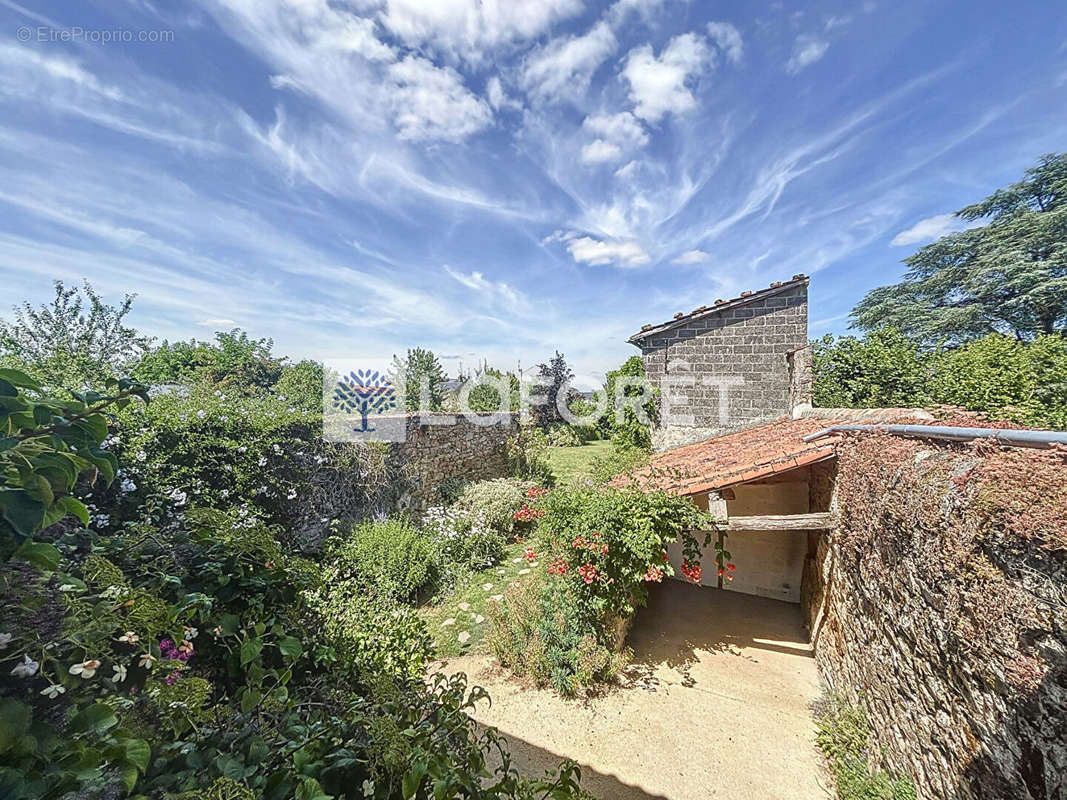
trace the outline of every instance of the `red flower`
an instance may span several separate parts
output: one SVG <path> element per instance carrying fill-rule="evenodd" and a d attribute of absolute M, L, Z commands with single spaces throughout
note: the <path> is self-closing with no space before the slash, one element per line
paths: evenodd
<path fill-rule="evenodd" d="M 603 554 L 607 554 L 609 552 L 609 548 L 607 544 L 603 544 L 605 545 L 602 545 L 601 550 Z"/>
<path fill-rule="evenodd" d="M 569 571 L 569 563 L 565 560 L 560 559 L 552 562 L 547 569 L 549 574 L 564 575 Z"/>
<path fill-rule="evenodd" d="M 668 555 L 666 551 L 662 551 L 662 561 L 666 563 L 668 560 Z"/>
<path fill-rule="evenodd" d="M 688 560 L 684 560 L 681 569 L 682 572 L 685 577 L 692 582 L 697 583 L 701 580 L 702 570 L 699 565 L 692 565 Z"/>
<path fill-rule="evenodd" d="M 736 570 L 736 566 L 732 563 L 728 563 L 725 568 L 730 572 L 732 572 Z"/>
<path fill-rule="evenodd" d="M 531 499 L 536 499 L 541 497 L 549 493 L 549 490 L 546 488 L 542 488 L 537 487 L 527 490 L 527 497 Z"/>
<path fill-rule="evenodd" d="M 587 563 L 578 568 L 578 573 L 586 584 L 591 584 L 598 578 L 598 572 L 595 566 Z"/>
<path fill-rule="evenodd" d="M 644 580 L 647 582 L 661 582 L 664 574 L 664 571 L 654 566 L 650 566 L 647 570 L 644 576 Z"/>
<path fill-rule="evenodd" d="M 535 552 L 532 548 L 526 548 L 522 556 L 525 560 L 529 561 L 533 561 L 537 559 L 537 556 Z"/>
<path fill-rule="evenodd" d="M 572 547 L 577 548 L 584 547 L 587 545 L 587 541 L 582 535 L 577 536 L 572 543 Z"/>

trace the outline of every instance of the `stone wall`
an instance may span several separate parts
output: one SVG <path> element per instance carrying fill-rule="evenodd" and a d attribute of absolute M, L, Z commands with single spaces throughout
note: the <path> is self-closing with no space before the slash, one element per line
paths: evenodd
<path fill-rule="evenodd" d="M 866 708 L 875 738 L 869 751 L 880 766 L 913 778 L 919 798 L 1027 800 L 1067 799 L 1067 461 L 1062 454 L 976 445 L 935 445 L 883 435 L 852 436 L 838 447 L 838 471 L 834 501 L 840 524 L 816 543 L 805 577 L 804 601 L 821 672 L 832 689 Z"/>
<path fill-rule="evenodd" d="M 807 346 L 807 280 L 782 289 L 781 291 L 723 311 L 707 314 L 640 340 L 646 374 L 666 395 L 668 388 L 672 399 L 660 401 L 667 412 L 652 435 L 655 450 L 696 441 L 791 413 L 796 384 L 804 383 L 791 375 L 792 353 Z M 725 392 L 725 414 L 720 409 Z"/>
<path fill-rule="evenodd" d="M 508 476 L 507 440 L 518 430 L 518 416 L 514 414 L 479 414 L 473 419 L 463 415 L 435 413 L 422 415 L 414 414 L 406 416 L 406 441 L 391 444 L 391 456 L 405 473 L 409 490 L 403 502 L 403 506 L 420 509 L 434 504 L 437 486 L 451 478 L 462 478 L 472 481 Z"/>

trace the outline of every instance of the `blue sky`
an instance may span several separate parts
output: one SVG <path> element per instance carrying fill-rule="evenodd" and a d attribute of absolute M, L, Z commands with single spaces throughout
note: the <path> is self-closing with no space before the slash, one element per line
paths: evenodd
<path fill-rule="evenodd" d="M 1067 14 L 1057 2 L 723 2 L 543 0 L 207 0 L 173 3 L 143 0 L 25 4 L 0 0 L 0 273 L 11 300 L 46 301 L 52 279 L 89 280 L 110 299 L 137 292 L 133 321 L 144 331 L 166 338 L 210 337 L 213 330 L 240 326 L 293 357 L 348 358 L 428 345 L 442 356 L 449 371 L 484 357 L 503 368 L 545 360 L 558 347 L 582 374 L 599 374 L 637 351 L 624 342 L 641 325 L 802 272 L 811 275 L 810 334 L 845 331 L 849 309 L 872 287 L 899 279 L 902 257 L 954 226 L 948 214 L 1013 180 L 1043 152 L 1067 150 Z M 134 41 L 100 41 L 120 30 Z"/>

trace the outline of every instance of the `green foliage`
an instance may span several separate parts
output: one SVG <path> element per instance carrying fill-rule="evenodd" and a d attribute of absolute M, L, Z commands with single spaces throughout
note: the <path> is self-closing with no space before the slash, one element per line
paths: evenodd
<path fill-rule="evenodd" d="M 423 519 L 424 529 L 433 540 L 438 557 L 441 584 L 455 584 L 474 571 L 496 564 L 503 556 L 508 540 L 506 532 L 499 528 L 492 528 L 483 518 L 460 506 L 455 505 L 451 508 L 436 507 L 428 509 Z"/>
<path fill-rule="evenodd" d="M 506 372 L 490 367 L 486 364 L 479 368 L 473 376 L 460 374 L 459 379 L 464 382 L 472 379 L 491 379 L 502 382 L 506 381 L 507 389 L 507 398 L 506 409 L 499 389 L 489 383 L 478 383 L 470 389 L 467 402 L 470 410 L 483 413 L 505 411 L 518 412 L 520 403 L 520 384 L 517 376 L 511 372 Z"/>
<path fill-rule="evenodd" d="M 521 480 L 531 481 L 544 485 L 551 485 L 554 479 L 549 457 L 549 443 L 542 429 L 530 426 L 523 426 L 515 435 L 510 438 L 507 447 L 509 470 L 512 476 Z"/>
<path fill-rule="evenodd" d="M 928 383 L 930 376 L 929 356 L 920 351 L 918 344 L 893 328 L 885 328 L 871 332 L 863 339 L 847 335 L 836 339 L 829 335 L 813 343 L 814 403 L 816 407 L 843 407 L 856 408 L 879 407 L 912 407 L 925 405 L 929 402 Z"/>
<path fill-rule="evenodd" d="M 273 392 L 278 395 L 280 401 L 298 409 L 316 413 L 321 412 L 323 405 L 324 377 L 324 368 L 320 362 L 304 360 L 293 364 L 287 364 L 283 366 L 281 374 L 273 388 Z"/>
<path fill-rule="evenodd" d="M 557 447 L 574 447 L 581 446 L 584 442 L 580 429 L 576 426 L 564 424 L 560 424 L 552 427 L 548 432 L 547 439 L 550 446 Z"/>
<path fill-rule="evenodd" d="M 1028 341 L 1038 335 L 1067 332 L 1067 153 L 1042 156 L 1037 165 L 1027 170 L 1024 179 L 958 212 L 957 216 L 967 221 L 990 220 L 985 226 L 945 236 L 905 260 L 909 270 L 901 283 L 872 290 L 851 312 L 854 326 L 869 331 L 891 325 L 926 346 L 942 344 L 955 345 L 998 332 Z"/>
<path fill-rule="evenodd" d="M 558 405 L 561 393 L 569 393 L 569 385 L 574 376 L 564 357 L 560 352 L 556 351 L 554 357 L 546 364 L 538 364 L 538 376 L 543 385 L 543 393 L 546 400 L 545 404 L 535 407 L 533 411 L 539 426 L 544 427 L 564 421 Z M 564 403 L 571 398 L 564 396 Z"/>
<path fill-rule="evenodd" d="M 104 303 L 87 281 L 81 290 L 75 287 L 66 288 L 61 281 L 54 281 L 55 296 L 50 304 L 36 308 L 27 303 L 15 308 L 13 322 L 0 321 L 0 362 L 26 371 L 54 392 L 63 387 L 78 389 L 88 386 L 101 387 L 105 379 L 116 373 L 122 374 L 151 344 L 151 338 L 141 336 L 133 329 L 125 326 L 124 320 L 130 310 L 135 295 L 126 295 L 119 306 L 111 306 Z"/>
<path fill-rule="evenodd" d="M 350 537 L 334 539 L 327 543 L 327 558 L 337 564 L 342 576 L 360 581 L 366 591 L 380 593 L 397 601 L 412 602 L 435 584 L 437 577 L 436 558 L 433 543 L 429 536 L 404 516 L 397 516 L 381 521 L 367 521 L 354 526 Z"/>
<path fill-rule="evenodd" d="M 405 399 L 405 411 L 409 413 L 421 410 L 438 411 L 443 409 L 444 385 L 447 379 L 442 366 L 433 352 L 421 347 L 407 350 L 406 358 L 393 357 L 391 377 Z M 426 402 L 421 401 L 424 382 L 427 390 Z"/>
<path fill-rule="evenodd" d="M 634 449 L 648 451 L 651 447 L 651 425 L 641 421 L 632 404 L 622 403 L 621 398 L 640 398 L 646 390 L 644 365 L 640 356 L 632 356 L 617 369 L 608 372 L 605 387 L 608 400 L 608 407 L 601 421 L 602 433 L 612 440 L 618 450 Z M 658 390 L 653 389 L 652 396 L 640 406 L 646 419 L 653 425 L 658 418 Z"/>
<path fill-rule="evenodd" d="M 215 342 L 189 341 L 170 343 L 166 341 L 146 353 L 134 367 L 133 375 L 146 383 L 191 385 L 199 384 L 231 394 L 259 394 L 271 388 L 282 378 L 285 359 L 272 356 L 272 339 L 253 339 L 244 331 L 235 329 L 228 332 L 216 332 Z M 321 383 L 317 402 L 312 408 L 321 408 Z"/>
<path fill-rule="evenodd" d="M 122 409 L 138 396 L 147 401 L 145 387 L 125 379 L 106 382 L 113 394 L 105 395 L 95 392 L 77 393 L 69 400 L 27 396 L 26 390 L 37 393 L 42 387 L 26 374 L 13 369 L 0 369 L 0 558 L 6 558 L 17 549 L 24 559 L 55 569 L 55 557 L 46 545 L 29 541 L 33 534 L 71 514 L 88 524 L 88 509 L 72 494 L 79 477 L 101 475 L 107 484 L 115 478 L 117 466 L 115 456 L 101 445 L 108 434 L 108 414 L 111 409 Z"/>
<path fill-rule="evenodd" d="M 527 554 L 528 560 L 537 560 L 542 572 L 529 588 L 517 589 L 505 595 L 505 602 L 491 614 L 490 645 L 504 664 L 542 684 L 550 684 L 566 695 L 615 673 L 618 665 L 620 623 L 647 599 L 646 582 L 660 580 L 674 572 L 666 557 L 667 544 L 681 538 L 688 563 L 698 570 L 701 547 L 710 544 L 710 533 L 698 543 L 692 531 L 713 529 L 713 522 L 687 498 L 674 497 L 661 492 L 568 486 L 540 496 L 534 503 L 539 514 L 534 545 Z"/>
<path fill-rule="evenodd" d="M 520 509 L 526 500 L 526 490 L 521 483 L 513 479 L 492 479 L 476 482 L 468 485 L 457 500 L 456 507 L 474 522 L 479 522 L 506 535 L 514 529 L 514 513 Z"/>
<path fill-rule="evenodd" d="M 907 778 L 894 776 L 882 771 L 872 769 L 868 762 L 870 728 L 864 709 L 850 705 L 839 697 L 833 696 L 824 700 L 822 712 L 817 720 L 817 741 L 828 761 L 836 783 L 837 795 L 840 800 L 915 800 L 916 794 L 914 787 Z"/>
<path fill-rule="evenodd" d="M 597 484 L 606 484 L 617 476 L 639 468 L 649 462 L 650 455 L 647 450 L 630 447 L 614 446 L 610 454 L 596 457 L 592 463 L 590 473 L 593 482 Z"/>

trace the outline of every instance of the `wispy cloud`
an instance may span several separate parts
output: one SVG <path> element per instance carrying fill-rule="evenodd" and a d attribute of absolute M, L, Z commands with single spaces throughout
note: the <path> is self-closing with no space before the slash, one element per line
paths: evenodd
<path fill-rule="evenodd" d="M 903 246 L 929 242 L 940 238 L 945 235 L 981 225 L 981 221 L 969 222 L 958 217 L 952 213 L 946 213 L 922 219 L 910 227 L 900 232 L 889 243 L 894 246 Z"/>
<path fill-rule="evenodd" d="M 795 74 L 823 58 L 829 47 L 829 42 L 812 35 L 799 35 L 794 44 L 792 55 L 786 64 L 785 68 L 788 73 Z"/>
<path fill-rule="evenodd" d="M 672 263 L 682 265 L 688 265 L 704 263 L 710 260 L 710 254 L 698 249 L 692 249 L 684 252 L 672 259 Z"/>

